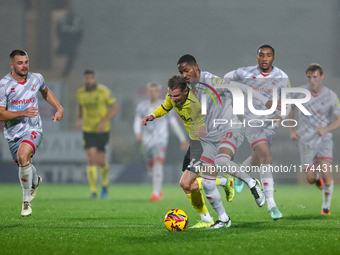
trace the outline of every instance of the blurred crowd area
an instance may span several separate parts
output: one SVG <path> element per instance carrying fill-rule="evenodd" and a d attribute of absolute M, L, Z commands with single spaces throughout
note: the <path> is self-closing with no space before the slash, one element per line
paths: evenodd
<path fill-rule="evenodd" d="M 43 120 L 44 138 L 36 162 L 43 164 L 50 162 L 77 164 L 86 164 L 86 158 L 81 145 L 81 131 L 76 129 L 77 111 L 76 91 L 83 85 L 83 73 L 85 69 L 95 69 L 97 76 L 97 81 L 109 87 L 117 99 L 120 110 L 119 114 L 113 119 L 108 157 L 113 164 L 128 166 L 137 169 L 144 169 L 140 146 L 133 134 L 133 120 L 137 103 L 146 97 L 145 85 L 152 80 L 163 84 L 163 97 L 166 93 L 167 80 L 173 75 L 178 73 L 176 63 L 180 56 L 187 53 L 194 55 L 202 69 L 221 76 L 230 71 L 242 66 L 256 65 L 256 50 L 259 45 L 266 43 L 271 44 L 276 50 L 275 64 L 290 76 L 292 87 L 306 84 L 305 69 L 312 61 L 322 65 L 325 72 L 324 84 L 340 95 L 340 68 L 338 64 L 340 48 L 340 0 L 325 0 L 321 6 L 318 0 L 284 1 L 271 1 L 265 0 L 255 1 L 245 0 L 228 3 L 222 0 L 180 0 L 169 1 L 105 0 L 98 1 L 86 0 L 5 0 L 0 2 L 1 21 L 0 26 L 0 72 L 1 78 L 10 71 L 8 53 L 16 48 L 23 49 L 29 53 L 30 71 L 41 73 L 66 110 L 63 121 L 55 125 L 49 119 L 54 110 L 44 103 L 40 108 Z M 289 129 L 279 128 L 273 149 L 273 157 L 276 164 L 284 164 L 288 161 L 294 164 L 299 165 L 298 150 L 295 143 L 289 140 Z M 171 132 L 166 162 L 169 166 L 179 169 L 184 155 L 178 148 L 178 143 Z M 0 138 L 0 161 L 10 163 L 7 145 L 1 131 Z M 251 153 L 246 140 L 235 157 L 238 164 Z M 335 165 L 339 162 L 340 133 L 338 129 L 334 134 L 334 151 Z"/>

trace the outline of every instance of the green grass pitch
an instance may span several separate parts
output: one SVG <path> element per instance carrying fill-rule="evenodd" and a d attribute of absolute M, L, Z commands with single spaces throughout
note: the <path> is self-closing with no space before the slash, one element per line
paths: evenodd
<path fill-rule="evenodd" d="M 164 185 L 164 199 L 159 202 L 150 202 L 151 185 L 110 185 L 108 200 L 93 200 L 87 199 L 90 193 L 87 185 L 48 185 L 43 183 L 33 203 L 33 212 L 31 216 L 23 218 L 20 216 L 22 192 L 19 184 L 1 185 L 0 224 L 0 254 L 140 254 L 234 254 L 340 254 L 340 187 L 335 185 L 330 216 L 321 216 L 322 192 L 312 185 L 296 186 L 276 186 L 275 198 L 284 217 L 281 221 L 272 221 L 265 206 L 259 209 L 249 191 L 246 187 L 241 194 L 236 194 L 233 203 L 226 202 L 222 189 L 220 189 L 224 205 L 232 221 L 231 227 L 227 229 L 210 230 L 202 229 L 187 229 L 183 232 L 170 232 L 164 227 L 163 220 L 167 211 L 173 208 L 180 208 L 189 215 L 189 226 L 193 225 L 200 218 L 178 185 Z M 209 203 L 208 209 L 216 221 L 217 217 Z"/>

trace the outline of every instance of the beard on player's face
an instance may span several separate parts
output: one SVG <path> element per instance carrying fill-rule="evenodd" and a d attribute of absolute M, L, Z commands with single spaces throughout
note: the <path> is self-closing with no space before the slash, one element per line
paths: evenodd
<path fill-rule="evenodd" d="M 13 68 L 15 73 L 19 76 L 22 77 L 26 76 L 28 71 L 28 68 L 24 68 L 20 71 L 14 67 L 15 68 Z"/>
<path fill-rule="evenodd" d="M 273 66 L 269 65 L 271 66 L 267 66 L 265 67 L 261 66 L 262 72 L 267 73 L 268 73 L 268 72 L 271 68 Z"/>

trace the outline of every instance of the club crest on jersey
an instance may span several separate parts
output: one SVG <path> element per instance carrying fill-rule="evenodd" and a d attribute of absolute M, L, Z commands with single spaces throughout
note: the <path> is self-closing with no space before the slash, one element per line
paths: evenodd
<path fill-rule="evenodd" d="M 30 89 L 32 91 L 34 91 L 36 87 L 34 84 L 33 84 Z"/>

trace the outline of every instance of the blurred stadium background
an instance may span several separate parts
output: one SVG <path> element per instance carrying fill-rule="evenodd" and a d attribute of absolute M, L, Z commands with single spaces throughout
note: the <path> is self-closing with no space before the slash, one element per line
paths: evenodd
<path fill-rule="evenodd" d="M 305 70 L 312 61 L 321 64 L 325 72 L 324 84 L 340 95 L 340 67 L 339 63 L 340 49 L 340 0 L 326 0 L 321 2 L 316 0 L 285 1 L 251 0 L 232 1 L 214 0 L 180 0 L 166 1 L 146 0 L 142 1 L 132 0 L 1 0 L 0 5 L 0 77 L 10 72 L 8 53 L 17 47 L 28 51 L 30 59 L 30 71 L 42 73 L 49 86 L 59 99 L 65 110 L 63 122 L 53 124 L 50 118 L 54 110 L 40 99 L 40 111 L 43 119 L 44 137 L 42 144 L 34 158 L 34 164 L 46 183 L 87 183 L 85 168 L 86 158 L 82 146 L 82 134 L 76 127 L 76 92 L 83 84 L 82 74 L 85 69 L 94 69 L 97 74 L 97 81 L 109 87 L 117 99 L 121 111 L 112 121 L 113 126 L 108 153 L 111 183 L 132 183 L 145 182 L 146 172 L 139 145 L 135 139 L 133 132 L 133 122 L 136 104 L 145 96 L 145 85 L 151 81 L 161 82 L 165 89 L 167 81 L 173 74 L 177 74 L 176 62 L 181 55 L 188 53 L 195 56 L 201 69 L 222 76 L 229 71 L 241 66 L 255 65 L 256 48 L 263 43 L 271 44 L 276 50 L 276 65 L 287 73 L 293 86 L 306 85 Z M 71 8 L 81 22 L 79 44 L 75 44 L 72 56 L 74 62 L 67 75 L 63 74 L 68 56 L 57 54 L 61 39 L 57 32 L 57 23 Z M 280 127 L 272 151 L 274 165 L 299 165 L 297 144 L 289 139 L 289 129 Z M 177 183 L 181 174 L 180 170 L 184 152 L 179 150 L 179 143 L 173 134 L 170 135 L 165 171 L 165 183 Z M 17 168 L 11 159 L 7 144 L 1 131 L 0 138 L 0 182 L 17 182 Z M 293 173 L 289 175 L 276 174 L 275 183 L 303 183 L 303 174 Z M 236 155 L 235 162 L 240 163 L 252 152 L 246 140 Z M 334 134 L 334 165 L 339 165 L 340 132 L 338 129 Z"/>

